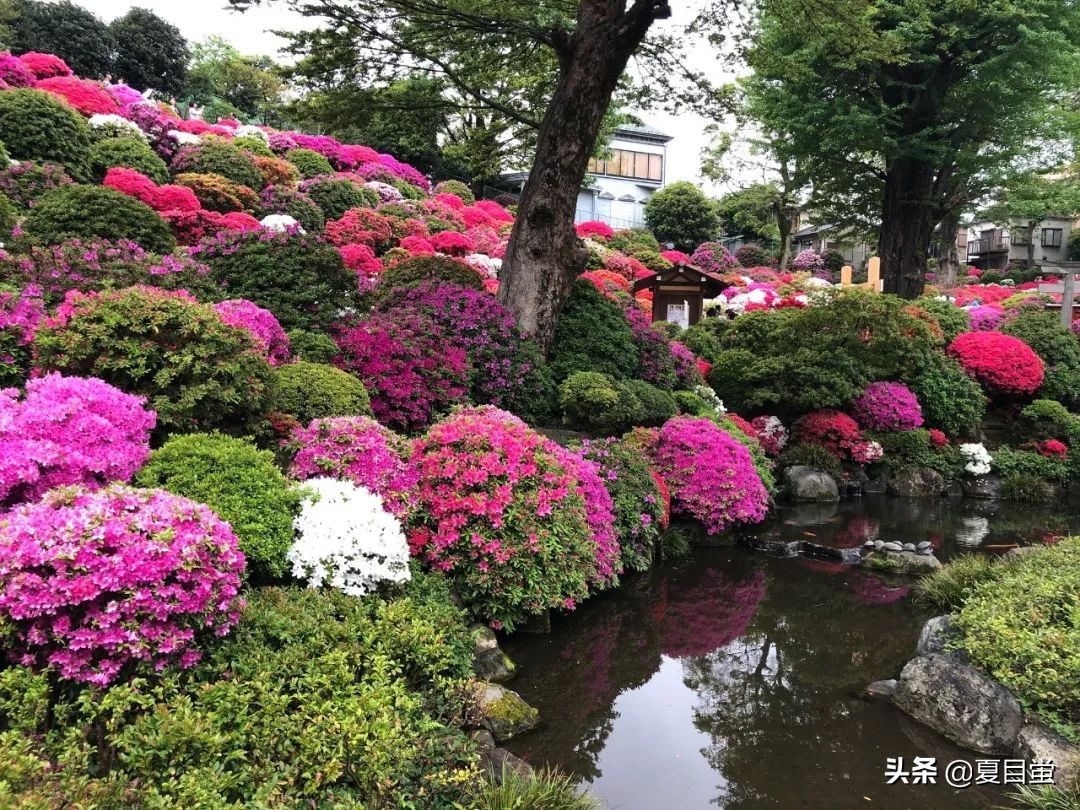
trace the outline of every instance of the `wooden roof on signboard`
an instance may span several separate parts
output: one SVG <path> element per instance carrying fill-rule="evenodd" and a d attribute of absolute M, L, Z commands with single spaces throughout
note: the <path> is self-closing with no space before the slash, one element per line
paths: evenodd
<path fill-rule="evenodd" d="M 710 273 L 688 265 L 680 265 L 669 270 L 653 274 L 635 281 L 633 288 L 634 293 L 651 289 L 661 284 L 665 285 L 684 285 L 689 288 L 696 287 L 702 290 L 705 296 L 709 298 L 717 296 L 729 285 L 719 274 Z"/>

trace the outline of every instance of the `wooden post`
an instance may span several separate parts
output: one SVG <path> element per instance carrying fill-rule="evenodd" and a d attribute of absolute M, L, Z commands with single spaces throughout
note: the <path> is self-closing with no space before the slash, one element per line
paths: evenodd
<path fill-rule="evenodd" d="M 868 278 L 867 285 L 870 291 L 877 293 L 881 291 L 880 270 L 880 257 L 875 256 L 870 258 L 868 266 Z"/>
<path fill-rule="evenodd" d="M 841 273 L 840 284 L 842 288 L 852 287 L 852 279 L 853 269 L 850 265 L 846 265 L 841 268 Z"/>

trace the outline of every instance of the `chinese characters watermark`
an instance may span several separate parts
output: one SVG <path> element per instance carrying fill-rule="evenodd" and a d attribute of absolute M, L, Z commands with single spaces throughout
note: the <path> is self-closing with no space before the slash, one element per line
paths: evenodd
<path fill-rule="evenodd" d="M 886 761 L 886 785 L 899 784 L 921 785 L 945 783 L 954 788 L 965 788 L 975 785 L 1037 785 L 1054 783 L 1055 765 L 1052 760 L 996 759 L 976 759 L 974 763 L 964 760 L 953 760 L 939 770 L 937 759 L 933 757 L 914 757 L 909 766 L 903 757 L 888 757 Z"/>

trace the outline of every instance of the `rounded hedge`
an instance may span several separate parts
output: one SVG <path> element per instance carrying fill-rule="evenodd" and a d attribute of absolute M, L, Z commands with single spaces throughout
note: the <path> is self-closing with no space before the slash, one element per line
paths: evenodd
<path fill-rule="evenodd" d="M 476 270 L 459 260 L 444 256 L 414 256 L 388 268 L 380 276 L 373 295 L 376 306 L 393 297 L 396 290 L 418 286 L 428 282 L 435 282 L 477 290 L 484 290 L 483 279 Z"/>
<path fill-rule="evenodd" d="M 31 89 L 19 89 L 0 92 L 0 133 L 9 154 L 13 159 L 60 163 L 76 179 L 89 179 L 88 159 L 91 140 L 90 128 L 86 120 L 72 108 L 49 93 Z"/>
<path fill-rule="evenodd" d="M 294 165 L 305 179 L 311 179 L 323 175 L 333 174 L 334 168 L 326 157 L 310 149 L 298 148 L 287 151 L 284 155 L 285 159 Z"/>
<path fill-rule="evenodd" d="M 370 399 L 362 381 L 346 371 L 329 365 L 302 361 L 278 367 L 278 397 L 275 409 L 293 416 L 305 427 L 314 419 L 342 416 L 372 416 Z"/>
<path fill-rule="evenodd" d="M 258 196 L 249 188 L 216 174 L 185 173 L 176 176 L 175 181 L 177 185 L 190 189 L 204 209 L 224 214 L 232 212 L 250 212 L 256 210 L 258 203 Z"/>
<path fill-rule="evenodd" d="M 553 375 L 558 382 L 577 371 L 594 371 L 611 375 L 617 379 L 632 377 L 638 366 L 639 354 L 634 344 L 631 327 L 622 309 L 618 304 L 603 296 L 591 282 L 580 279 L 575 282 L 571 293 L 557 323 L 550 359 Z"/>
<path fill-rule="evenodd" d="M 80 185 L 69 185 L 56 188 L 44 195 L 30 211 L 23 225 L 24 234 L 33 242 L 40 244 L 57 244 L 69 238 L 89 238 L 98 237 L 114 240 L 132 240 L 147 250 L 159 253 L 170 253 L 176 246 L 175 240 L 167 224 L 154 210 L 141 201 L 108 187 Z"/>
<path fill-rule="evenodd" d="M 89 161 L 92 174 L 96 181 L 101 182 L 109 168 L 126 167 L 137 171 L 148 177 L 158 184 L 164 184 L 169 181 L 168 166 L 143 139 L 129 137 L 115 137 L 101 140 L 93 144 L 89 153 Z"/>
<path fill-rule="evenodd" d="M 258 449 L 248 441 L 219 434 L 192 434 L 171 437 L 163 446 L 153 451 L 147 463 L 136 475 L 135 483 L 141 487 L 158 488 L 209 506 L 217 515 L 229 523 L 247 560 L 249 573 L 254 579 L 263 581 L 284 576 L 288 569 L 286 555 L 293 541 L 293 520 L 299 512 L 301 495 L 289 482 L 275 464 L 273 454 Z"/>
<path fill-rule="evenodd" d="M 269 215 L 282 214 L 293 217 L 306 232 L 313 233 L 320 233 L 325 228 L 325 217 L 319 205 L 309 196 L 290 186 L 273 185 L 266 188 L 261 194 L 258 209 L 258 216 L 262 218 Z"/>
<path fill-rule="evenodd" d="M 329 364 L 338 353 L 337 345 L 332 338 L 323 332 L 294 329 L 287 332 L 291 352 L 296 359 L 315 364 Z"/>
<path fill-rule="evenodd" d="M 966 374 L 959 364 L 951 358 L 939 353 L 933 353 L 923 367 L 905 381 L 919 400 L 926 426 L 939 429 L 951 436 L 966 435 L 981 423 L 986 411 L 987 399 L 978 382 Z"/>
<path fill-rule="evenodd" d="M 332 175 L 326 175 L 302 182 L 299 187 L 300 191 L 312 199 L 321 210 L 326 220 L 340 219 L 349 209 L 360 207 L 374 208 L 378 203 L 379 197 L 374 191 L 365 188 L 353 180 L 337 178 Z"/>
<path fill-rule="evenodd" d="M 1018 338 L 1028 345 L 1046 364 L 1045 378 L 1039 392 L 1041 397 L 1057 400 L 1073 407 L 1080 406 L 1080 336 L 1061 324 L 1057 314 L 1044 311 L 1022 311 L 999 328 L 1002 333 Z"/>
<path fill-rule="evenodd" d="M 260 422 L 270 410 L 276 385 L 273 370 L 248 332 L 225 325 L 212 306 L 200 304 L 184 292 L 170 292 L 148 287 L 133 287 L 122 290 L 87 294 L 71 293 L 54 321 L 38 330 L 33 341 L 36 363 L 41 370 L 55 370 L 70 375 L 99 378 L 128 393 L 145 396 L 149 407 L 158 413 L 158 431 L 248 430 Z"/>
<path fill-rule="evenodd" d="M 434 189 L 434 194 L 452 194 L 458 197 L 467 205 L 474 205 L 476 201 L 473 193 L 469 186 L 463 182 L 456 180 L 445 180 L 438 183 Z"/>
<path fill-rule="evenodd" d="M 257 193 L 263 189 L 263 178 L 251 155 L 242 149 L 223 141 L 208 140 L 198 145 L 182 148 L 172 160 L 171 169 L 174 175 L 185 174 L 214 174 L 219 175 L 234 183 L 247 187 Z"/>

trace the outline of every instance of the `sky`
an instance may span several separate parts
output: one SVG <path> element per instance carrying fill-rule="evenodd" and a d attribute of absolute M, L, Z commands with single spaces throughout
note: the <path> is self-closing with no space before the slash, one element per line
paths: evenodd
<path fill-rule="evenodd" d="M 245 55 L 276 55 L 285 42 L 271 32 L 275 30 L 300 30 L 313 24 L 280 1 L 257 6 L 242 14 L 231 10 L 224 0 L 138 0 L 134 4 L 128 0 L 75 0 L 81 5 L 91 10 L 107 22 L 125 13 L 132 5 L 147 8 L 178 27 L 189 41 L 200 41 L 211 35 L 221 36 Z M 668 181 L 687 180 L 702 185 L 708 193 L 721 194 L 743 183 L 758 182 L 761 178 L 745 171 L 736 174 L 735 181 L 719 188 L 703 182 L 699 174 L 701 152 L 710 142 L 704 131 L 708 121 L 689 113 L 677 115 L 653 110 L 638 113 L 642 120 L 673 136 L 668 151 Z M 722 83 L 730 81 L 735 77 L 725 68 L 719 68 L 714 54 L 707 48 L 688 49 L 687 58 L 688 66 L 708 72 L 712 81 Z M 678 25 L 688 22 L 699 0 L 673 4 L 675 14 L 670 22 L 657 25 Z M 728 121 L 725 128 L 732 129 L 735 125 Z"/>

